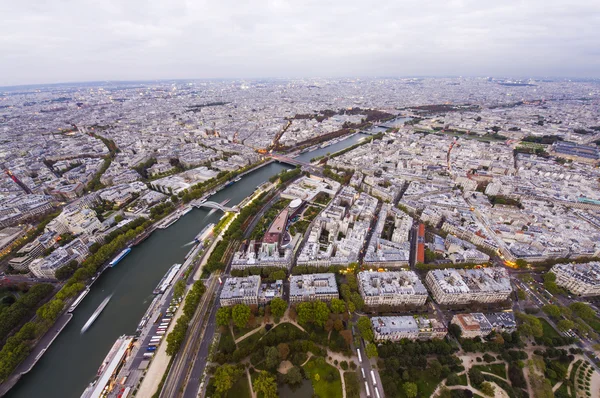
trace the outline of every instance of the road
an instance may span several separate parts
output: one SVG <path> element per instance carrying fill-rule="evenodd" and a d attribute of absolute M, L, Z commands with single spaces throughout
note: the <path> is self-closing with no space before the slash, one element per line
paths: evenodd
<path fill-rule="evenodd" d="M 359 362 L 358 365 L 360 369 L 359 374 L 360 372 L 359 380 L 361 391 L 364 391 L 364 383 L 366 382 L 368 386 L 371 398 L 377 398 L 375 391 L 376 388 L 379 391 L 380 397 L 384 397 L 381 381 L 379 373 L 376 368 L 373 368 L 371 361 L 367 356 L 364 344 L 364 340 L 359 337 L 360 345 L 356 350 L 360 351 L 362 361 Z M 372 370 L 375 376 L 376 383 L 374 383 L 371 374 Z M 355 314 L 354 321 L 355 321 L 359 318 Z M 352 329 L 354 335 L 355 326 Z M 361 396 L 366 396 L 366 395 L 361 393 Z"/>
<path fill-rule="evenodd" d="M 161 398 L 172 398 L 181 396 L 182 391 L 185 390 L 189 374 L 190 366 L 196 359 L 200 344 L 204 336 L 204 331 L 208 328 L 202 328 L 203 321 L 205 317 L 206 312 L 210 310 L 210 304 L 215 296 L 215 292 L 220 285 L 218 275 L 214 273 L 208 280 L 208 284 L 207 289 L 201 300 L 200 304 L 190 323 L 186 337 L 183 345 L 174 359 L 173 364 L 168 374 L 164 385 L 160 395 Z"/>

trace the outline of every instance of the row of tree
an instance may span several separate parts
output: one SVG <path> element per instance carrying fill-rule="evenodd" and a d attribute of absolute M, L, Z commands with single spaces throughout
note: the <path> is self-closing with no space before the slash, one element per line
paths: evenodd
<path fill-rule="evenodd" d="M 179 350 L 184 340 L 191 320 L 195 312 L 206 289 L 202 281 L 196 281 L 185 298 L 183 309 L 183 314 L 178 319 L 172 331 L 168 334 L 166 339 L 167 343 L 166 353 L 171 356 L 175 355 Z M 177 295 L 183 295 L 181 283 L 177 289 Z M 184 284 L 183 289 L 186 289 Z"/>

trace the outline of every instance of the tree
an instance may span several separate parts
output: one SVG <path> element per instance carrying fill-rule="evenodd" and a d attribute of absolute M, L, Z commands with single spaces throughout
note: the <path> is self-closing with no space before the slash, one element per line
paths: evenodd
<path fill-rule="evenodd" d="M 484 377 L 480 370 L 476 368 L 471 368 L 468 373 L 468 376 L 471 384 L 477 387 L 479 387 L 484 381 Z"/>
<path fill-rule="evenodd" d="M 418 388 L 416 383 L 410 382 L 405 382 L 402 386 L 406 396 L 409 398 L 416 398 L 418 393 Z"/>
<path fill-rule="evenodd" d="M 373 343 L 368 343 L 365 348 L 366 353 L 369 358 L 377 357 L 378 355 L 377 346 Z"/>
<path fill-rule="evenodd" d="M 561 317 L 561 310 L 559 306 L 553 304 L 549 304 L 542 307 L 542 310 L 547 314 L 553 318 L 557 319 Z"/>
<path fill-rule="evenodd" d="M 231 320 L 231 307 L 221 307 L 217 310 L 216 317 L 216 321 L 218 326 L 228 326 Z"/>
<path fill-rule="evenodd" d="M 272 370 L 273 370 L 278 366 L 281 361 L 279 353 L 278 348 L 274 347 L 265 347 L 264 351 L 265 357 L 264 363 L 266 368 Z"/>
<path fill-rule="evenodd" d="M 297 305 L 296 309 L 298 317 L 298 322 L 301 324 L 306 324 L 313 321 L 314 317 L 314 313 L 313 306 L 311 302 L 302 302 Z"/>
<path fill-rule="evenodd" d="M 339 314 L 345 311 L 346 309 L 345 301 L 338 299 L 335 298 L 331 300 L 331 305 L 330 303 L 331 311 L 334 313 Z"/>
<path fill-rule="evenodd" d="M 452 323 L 448 326 L 448 333 L 457 339 L 460 339 L 462 335 L 462 330 L 459 325 Z"/>
<path fill-rule="evenodd" d="M 216 388 L 215 392 L 219 395 L 223 394 L 230 390 L 236 381 L 242 374 L 242 370 L 232 365 L 228 364 L 225 364 L 218 367 L 214 375 L 214 384 Z"/>
<path fill-rule="evenodd" d="M 361 311 L 364 307 L 364 301 L 361 296 L 358 292 L 352 292 L 351 295 L 351 300 L 357 310 Z"/>
<path fill-rule="evenodd" d="M 173 287 L 173 297 L 176 299 L 183 297 L 184 293 L 185 293 L 186 285 L 185 280 L 181 279 L 177 281 Z"/>
<path fill-rule="evenodd" d="M 282 360 L 286 360 L 289 354 L 290 350 L 288 344 L 284 343 L 279 343 L 277 347 L 278 352 L 281 359 Z"/>
<path fill-rule="evenodd" d="M 365 316 L 363 316 L 358 319 L 357 325 L 361 335 L 361 337 L 367 341 L 372 341 L 374 337 L 373 330 L 372 332 L 371 326 L 371 322 L 369 318 Z"/>
<path fill-rule="evenodd" d="M 287 308 L 287 302 L 281 298 L 277 297 L 272 300 L 270 304 L 271 313 L 274 317 L 279 318 L 283 316 Z"/>
<path fill-rule="evenodd" d="M 446 383 L 447 386 L 451 386 L 460 385 L 461 381 L 459 377 L 456 373 L 450 373 L 447 378 Z"/>
<path fill-rule="evenodd" d="M 274 271 L 269 275 L 269 279 L 276 280 L 283 280 L 286 278 L 286 274 L 285 271 L 281 270 L 276 270 L 278 271 Z"/>
<path fill-rule="evenodd" d="M 330 311 L 326 303 L 319 301 L 313 302 L 314 308 L 314 323 L 319 326 L 323 327 L 328 319 L 329 319 Z"/>
<path fill-rule="evenodd" d="M 233 307 L 232 312 L 232 318 L 235 325 L 239 328 L 245 328 L 250 318 L 251 312 L 250 308 L 244 304 L 238 304 Z"/>
<path fill-rule="evenodd" d="M 573 321 L 565 319 L 561 319 L 557 324 L 558 329 L 562 331 L 566 331 L 574 328 L 575 327 L 575 323 Z"/>
<path fill-rule="evenodd" d="M 262 392 L 265 398 L 275 398 L 278 396 L 277 391 L 277 384 L 274 376 L 268 372 L 262 370 L 253 383 L 253 390 L 258 394 Z"/>
<path fill-rule="evenodd" d="M 337 319 L 333 322 L 333 326 L 335 330 L 339 332 L 340 331 L 344 328 L 342 320 L 338 319 Z"/>
<path fill-rule="evenodd" d="M 525 300 L 527 296 L 526 297 L 526 293 L 523 290 L 519 289 L 517 291 L 517 296 L 519 300 Z"/>
<path fill-rule="evenodd" d="M 431 373 L 436 379 L 440 377 L 442 372 L 442 366 L 438 359 L 434 359 L 429 363 L 429 367 L 428 369 Z"/>
<path fill-rule="evenodd" d="M 484 395 L 492 397 L 495 395 L 495 388 L 492 384 L 488 382 L 483 382 L 480 388 L 480 389 L 484 394 Z"/>
<path fill-rule="evenodd" d="M 352 332 L 349 330 L 343 330 L 339 332 L 341 333 L 340 334 L 348 346 L 350 346 L 352 343 L 353 339 Z"/>
<path fill-rule="evenodd" d="M 303 379 L 302 373 L 298 367 L 295 366 L 288 370 L 288 372 L 284 378 L 286 383 L 293 386 L 298 385 L 302 383 Z"/>
<path fill-rule="evenodd" d="M 527 261 L 523 259 L 517 259 L 515 263 L 520 268 L 525 268 L 527 265 Z"/>

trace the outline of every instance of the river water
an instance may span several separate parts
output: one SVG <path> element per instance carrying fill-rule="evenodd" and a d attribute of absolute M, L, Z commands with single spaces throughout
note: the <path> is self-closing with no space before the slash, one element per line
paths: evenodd
<path fill-rule="evenodd" d="M 62 398 L 79 397 L 86 387 L 93 379 L 101 363 L 112 345 L 120 335 L 135 333 L 136 328 L 153 298 L 152 291 L 173 263 L 183 263 L 185 255 L 193 246 L 188 244 L 210 222 L 217 223 L 223 213 L 217 211 L 208 217 L 209 209 L 194 209 L 166 230 L 157 230 L 114 267 L 107 269 L 93 285 L 90 292 L 73 313 L 73 318 L 30 372 L 22 377 L 17 384 L 6 396 L 12 398 Z M 271 163 L 245 176 L 238 182 L 218 192 L 210 200 L 220 202 L 229 198 L 228 207 L 239 203 L 270 177 L 289 167 L 278 163 Z M 84 334 L 80 333 L 82 327 L 102 301 L 111 294 L 112 298 L 104 310 L 89 329 Z"/>

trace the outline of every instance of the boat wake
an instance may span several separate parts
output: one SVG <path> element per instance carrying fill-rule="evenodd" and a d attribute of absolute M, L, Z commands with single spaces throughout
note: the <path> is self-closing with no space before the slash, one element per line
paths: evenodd
<path fill-rule="evenodd" d="M 194 239 L 193 241 L 187 243 L 182 246 L 181 247 L 181 248 L 190 246 L 197 243 Z"/>
<path fill-rule="evenodd" d="M 92 315 L 84 325 L 81 330 L 81 334 L 85 333 L 88 330 L 104 309 L 112 297 L 112 294 L 105 298 Z"/>

